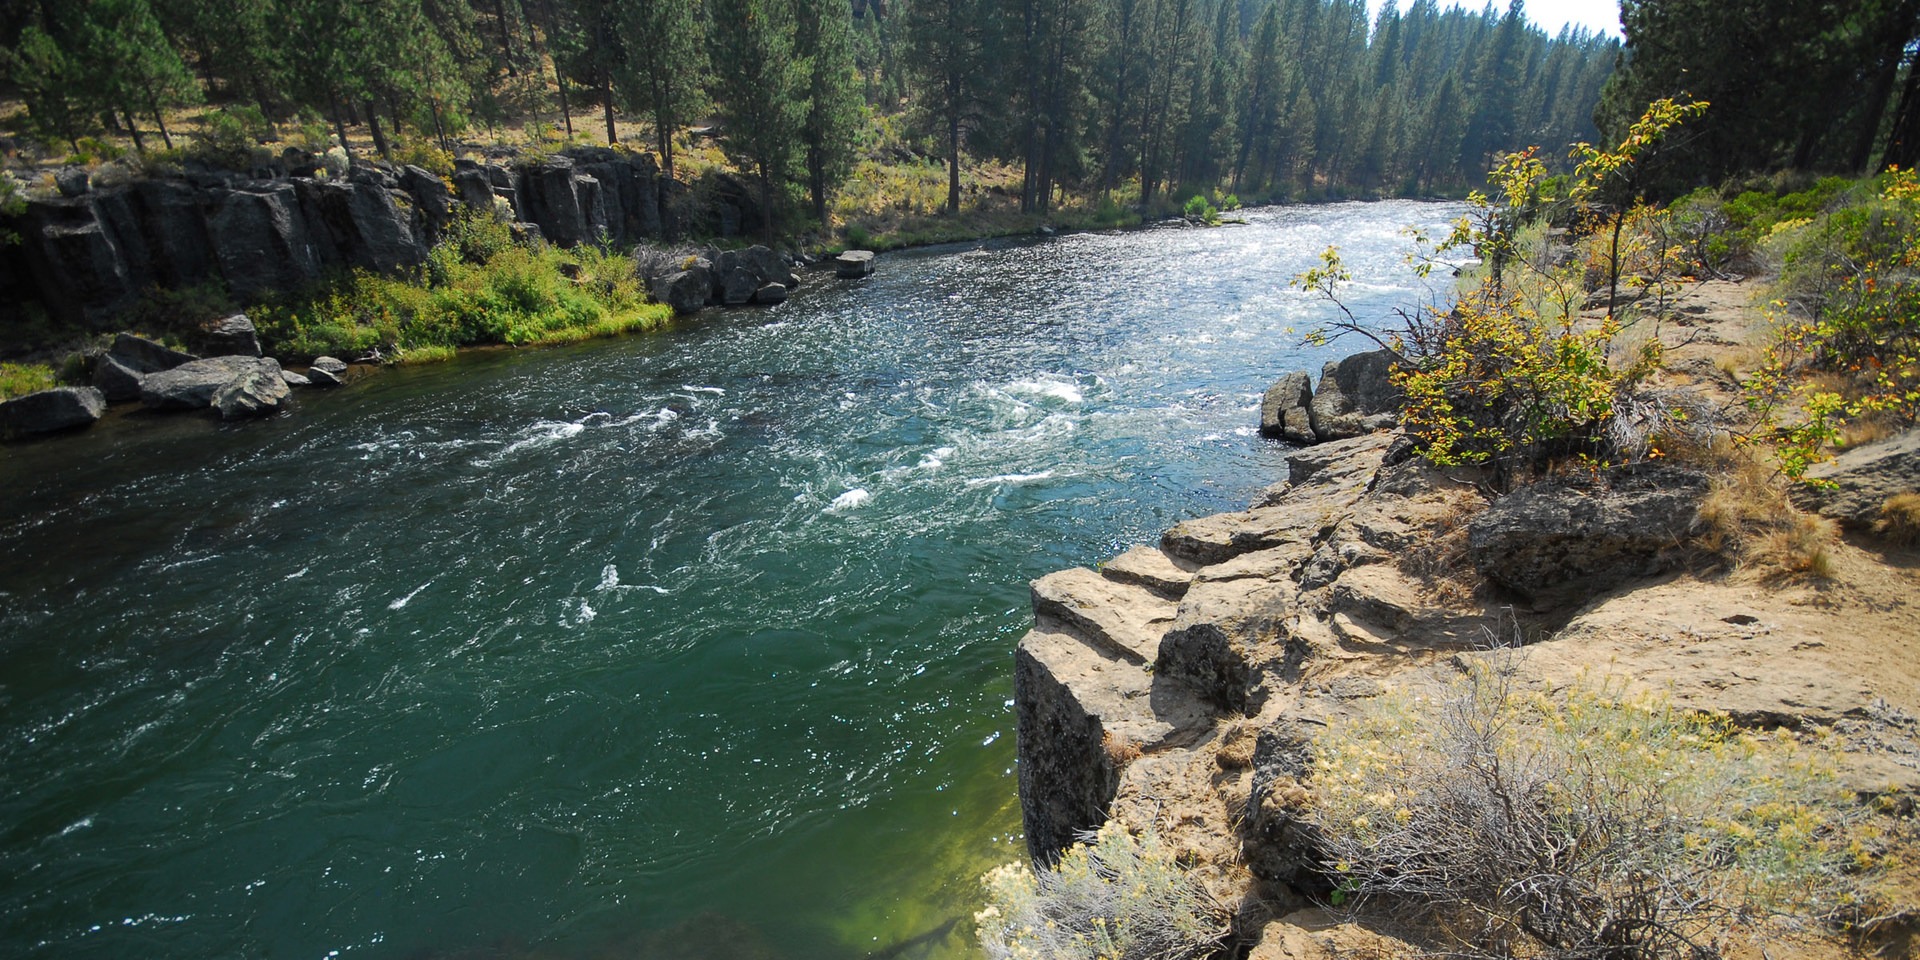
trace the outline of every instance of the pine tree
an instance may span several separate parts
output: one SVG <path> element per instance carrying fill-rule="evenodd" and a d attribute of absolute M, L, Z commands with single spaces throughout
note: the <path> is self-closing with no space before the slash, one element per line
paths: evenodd
<path fill-rule="evenodd" d="M 917 105 L 937 126 L 946 143 L 948 174 L 947 210 L 951 215 L 959 212 L 961 156 L 964 130 L 979 119 L 986 71 L 986 10 L 980 0 L 919 0 L 908 8 L 906 16 L 906 41 L 915 70 Z"/>
<path fill-rule="evenodd" d="M 687 0 L 633 0 L 625 5 L 623 21 L 637 55 L 630 58 L 623 76 L 628 101 L 642 107 L 651 117 L 664 175 L 671 180 L 674 175 L 673 135 L 705 107 L 703 83 L 707 72 L 704 19 L 698 6 Z"/>
<path fill-rule="evenodd" d="M 801 95 L 808 82 L 806 66 L 795 57 L 793 12 L 788 0 L 713 0 L 711 43 L 715 98 L 723 126 L 721 145 L 731 161 L 753 173 L 759 185 L 770 241 L 778 214 L 773 191 L 785 185 L 799 142 L 806 104 Z"/>
<path fill-rule="evenodd" d="M 824 228 L 827 223 L 827 195 L 843 181 L 851 168 L 856 133 L 863 118 L 861 94 L 855 74 L 852 47 L 850 6 L 843 0 L 797 0 L 796 55 L 803 65 L 806 84 L 803 94 L 805 105 L 800 130 L 809 196 L 814 218 Z"/>

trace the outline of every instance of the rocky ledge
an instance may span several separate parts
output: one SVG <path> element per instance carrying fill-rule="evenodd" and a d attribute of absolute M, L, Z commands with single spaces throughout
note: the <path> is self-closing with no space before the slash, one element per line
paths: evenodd
<path fill-rule="evenodd" d="M 1020 793 L 1029 852 L 1043 862 L 1107 819 L 1161 834 L 1221 901 L 1238 906 L 1236 927 L 1257 958 L 1333 956 L 1315 944 L 1338 943 L 1390 957 L 1409 953 L 1311 908 L 1327 892 L 1311 832 L 1300 818 L 1315 729 L 1392 687 L 1442 682 L 1497 646 L 1526 645 L 1507 665 L 1524 684 L 1552 690 L 1587 672 L 1667 691 L 1682 706 L 1726 712 L 1742 724 L 1827 727 L 1848 743 L 1846 774 L 1858 789 L 1912 794 L 1920 785 L 1920 618 L 1913 576 L 1863 547 L 1839 542 L 1832 551 L 1842 587 L 1775 582 L 1711 568 L 1691 545 L 1707 479 L 1673 467 L 1618 470 L 1571 482 L 1545 482 L 1490 502 L 1481 475 L 1429 466 L 1398 435 L 1380 431 L 1307 448 L 1288 459 L 1288 477 L 1247 510 L 1190 520 L 1098 567 L 1054 573 L 1032 584 L 1034 627 L 1018 644 L 1015 675 Z"/>

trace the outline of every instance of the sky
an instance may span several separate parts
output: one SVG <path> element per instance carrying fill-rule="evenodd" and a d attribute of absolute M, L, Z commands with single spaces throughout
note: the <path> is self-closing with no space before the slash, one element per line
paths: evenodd
<path fill-rule="evenodd" d="M 1563 25 L 1570 24 L 1593 31 L 1604 31 L 1620 36 L 1619 7 L 1618 0 L 1526 0 L 1525 11 L 1528 18 L 1551 35 L 1558 33 Z M 1487 0 L 1441 0 L 1442 9 L 1449 6 L 1464 6 L 1476 10 L 1485 6 Z M 1386 0 L 1368 0 L 1370 15 L 1376 14 Z M 1507 0 L 1492 0 L 1495 10 L 1504 12 L 1508 6 Z M 1402 9 L 1410 5 L 1410 0 L 1399 0 Z"/>

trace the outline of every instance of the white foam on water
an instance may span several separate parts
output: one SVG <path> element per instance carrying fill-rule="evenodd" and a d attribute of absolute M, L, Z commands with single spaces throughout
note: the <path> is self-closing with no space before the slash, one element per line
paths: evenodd
<path fill-rule="evenodd" d="M 664 596 L 670 592 L 667 588 L 651 584 L 627 584 L 621 583 L 617 565 L 608 564 L 603 567 L 601 581 L 594 589 L 598 592 L 605 592 L 635 590 L 648 590 Z"/>
<path fill-rule="evenodd" d="M 1020 484 L 1049 479 L 1055 476 L 1055 471 L 1050 470 L 1026 474 L 1004 474 L 987 477 L 969 479 L 964 482 L 968 488 L 997 484 Z"/>
<path fill-rule="evenodd" d="M 1050 398 L 1076 404 L 1083 402 L 1084 396 L 1078 384 L 1065 380 L 1048 377 L 1016 380 L 1007 386 L 1007 391 L 1043 398 Z"/>
<path fill-rule="evenodd" d="M 863 488 L 855 488 L 839 495 L 826 507 L 826 512 L 834 513 L 856 509 L 871 501 L 872 497 L 871 493 Z"/>
<path fill-rule="evenodd" d="M 511 444 L 501 451 L 500 457 L 510 456 L 522 450 L 544 446 L 571 438 L 580 434 L 586 429 L 584 421 L 578 422 L 543 421 L 535 422 L 526 432 L 527 435 Z"/>
<path fill-rule="evenodd" d="M 716 395 L 726 395 L 726 390 L 718 387 L 694 385 L 683 385 L 681 389 L 694 393 L 700 393 Z"/>
<path fill-rule="evenodd" d="M 956 453 L 956 448 L 949 446 L 942 446 L 924 455 L 915 468 L 923 470 L 937 470 L 944 466 L 946 459 L 951 457 Z"/>
<path fill-rule="evenodd" d="M 388 608 L 392 610 L 399 610 L 405 607 L 419 594 L 433 584 L 433 580 L 429 580 L 405 595 L 390 602 Z"/>

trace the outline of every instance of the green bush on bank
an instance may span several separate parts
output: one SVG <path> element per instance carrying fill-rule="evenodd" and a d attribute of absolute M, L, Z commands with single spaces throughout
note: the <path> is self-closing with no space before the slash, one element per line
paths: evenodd
<path fill-rule="evenodd" d="M 48 364 L 0 362 L 0 402 L 42 390 L 50 389 L 58 384 L 55 369 Z"/>
<path fill-rule="evenodd" d="M 446 359 L 456 347 L 495 344 L 519 346 L 568 342 L 655 327 L 669 319 L 670 308 L 648 302 L 643 285 L 624 254 L 586 246 L 565 250 L 542 244 L 527 245 L 514 242 L 507 224 L 477 215 L 458 218 L 417 276 L 388 277 L 359 269 L 303 299 L 271 303 L 255 309 L 254 320 L 273 350 L 284 357 L 378 354 L 404 363 Z"/>

